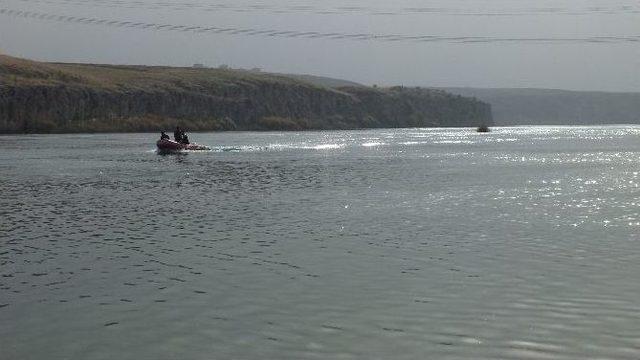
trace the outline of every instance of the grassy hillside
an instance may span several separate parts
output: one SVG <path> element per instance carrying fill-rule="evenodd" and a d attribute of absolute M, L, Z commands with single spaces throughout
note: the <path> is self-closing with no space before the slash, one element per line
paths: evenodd
<path fill-rule="evenodd" d="M 190 130 L 274 130 L 343 129 L 379 127 L 436 126 L 476 126 L 480 123 L 491 123 L 491 111 L 488 104 L 435 90 L 398 88 L 378 89 L 359 87 L 328 88 L 286 76 L 235 70 L 190 68 L 83 64 L 44 63 L 0 55 L 0 133 L 36 132 L 64 132 L 147 131 L 170 128 L 178 124 Z"/>
<path fill-rule="evenodd" d="M 490 103 L 492 107 L 494 119 L 497 125 L 579 125 L 604 124 L 640 124 L 640 93 L 583 92 L 547 89 L 489 89 L 467 88 L 443 88 L 443 90 L 453 93 L 477 98 L 482 101 Z"/>
<path fill-rule="evenodd" d="M 327 77 L 310 75 L 302 74 L 277 74 L 284 76 L 294 79 L 320 86 L 332 88 L 351 87 L 359 87 L 364 85 L 354 82 L 346 80 L 339 79 Z"/>

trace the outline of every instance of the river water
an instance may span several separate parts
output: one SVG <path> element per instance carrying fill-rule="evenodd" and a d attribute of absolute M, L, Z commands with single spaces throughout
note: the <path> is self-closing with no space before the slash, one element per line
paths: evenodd
<path fill-rule="evenodd" d="M 532 127 L 498 128 L 484 135 L 469 129 L 412 129 L 326 132 L 220 133 L 191 134 L 192 141 L 211 146 L 213 151 L 162 156 L 154 153 L 155 134 L 0 136 L 0 359 L 555 359 L 640 359 L 640 126 L 609 126 L 605 127 Z"/>

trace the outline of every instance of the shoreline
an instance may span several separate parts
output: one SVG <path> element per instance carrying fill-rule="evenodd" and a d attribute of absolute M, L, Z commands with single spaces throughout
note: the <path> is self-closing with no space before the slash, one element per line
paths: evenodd
<path fill-rule="evenodd" d="M 89 65 L 38 62 L 0 55 L 0 124 L 0 133 L 46 133 L 121 132 L 157 131 L 178 125 L 191 131 L 205 130 L 290 131 L 334 129 L 477 126 L 481 124 L 493 125 L 493 118 L 490 105 L 477 99 L 426 88 L 345 86 L 334 88 L 273 74 L 231 70 L 187 68 Z"/>

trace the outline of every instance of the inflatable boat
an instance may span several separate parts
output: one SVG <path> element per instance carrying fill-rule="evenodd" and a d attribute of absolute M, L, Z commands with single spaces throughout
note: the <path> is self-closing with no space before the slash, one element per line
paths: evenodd
<path fill-rule="evenodd" d="M 166 139 L 158 140 L 156 144 L 159 151 L 164 152 L 175 152 L 185 150 L 191 150 L 189 151 L 198 150 L 210 150 L 210 148 L 202 145 L 194 144 L 196 143 L 184 144 L 180 143 L 170 140 Z"/>

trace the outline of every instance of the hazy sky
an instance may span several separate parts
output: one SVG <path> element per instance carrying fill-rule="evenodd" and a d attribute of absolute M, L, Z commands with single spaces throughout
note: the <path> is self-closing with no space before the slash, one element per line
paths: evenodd
<path fill-rule="evenodd" d="M 352 80 L 367 84 L 394 85 L 498 87 L 540 87 L 585 90 L 640 91 L 640 1 L 634 0 L 422 0 L 381 1 L 377 0 L 174 0 L 0 0 L 0 52 L 38 60 L 132 64 L 190 65 L 199 62 L 213 67 L 222 64 L 246 68 L 260 67 L 266 71 L 315 74 Z"/>

